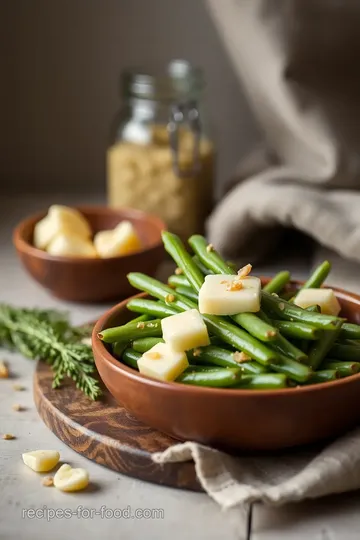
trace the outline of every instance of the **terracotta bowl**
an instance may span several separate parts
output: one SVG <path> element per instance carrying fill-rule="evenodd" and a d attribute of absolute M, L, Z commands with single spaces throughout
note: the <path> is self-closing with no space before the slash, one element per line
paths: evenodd
<path fill-rule="evenodd" d="M 161 232 L 166 226 L 159 218 L 134 209 L 123 208 L 119 209 L 97 206 L 76 207 L 87 219 L 94 232 L 114 228 L 121 220 L 128 220 L 132 222 L 143 244 L 143 249 L 138 252 L 124 256 L 105 259 L 65 257 L 54 256 L 34 247 L 32 243 L 35 224 L 46 215 L 46 211 L 23 220 L 15 229 L 13 239 L 17 252 L 25 268 L 33 278 L 55 296 L 64 300 L 84 302 L 97 302 L 121 299 L 133 294 L 134 290 L 127 281 L 127 273 L 131 271 L 140 271 L 153 276 L 164 257 L 164 251 L 161 239 Z"/>
<path fill-rule="evenodd" d="M 100 317 L 93 331 L 93 349 L 97 368 L 103 381 L 116 400 L 144 423 L 180 440 L 188 440 L 222 448 L 248 450 L 273 450 L 306 444 L 336 436 L 354 426 L 360 421 L 360 373 L 351 377 L 313 386 L 264 391 L 202 388 L 175 383 L 160 382 L 142 375 L 114 358 L 96 335 L 103 329 L 122 324 L 134 317 L 127 309 L 125 300 Z M 360 297 L 335 288 L 345 317 L 354 322 L 360 323 Z"/>

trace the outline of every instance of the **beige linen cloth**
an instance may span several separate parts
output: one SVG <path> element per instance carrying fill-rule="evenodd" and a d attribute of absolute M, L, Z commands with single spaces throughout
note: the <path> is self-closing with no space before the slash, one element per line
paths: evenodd
<path fill-rule="evenodd" d="M 206 0 L 264 138 L 264 144 L 241 163 L 233 181 L 232 188 L 214 211 L 208 222 L 209 239 L 227 256 L 246 256 L 252 261 L 267 250 L 279 225 L 299 229 L 346 258 L 360 261 L 360 87 L 360 70 L 357 60 L 360 50 L 360 3 L 350 0 Z"/>
<path fill-rule="evenodd" d="M 360 262 L 360 124 L 360 71 L 358 62 L 360 47 L 360 2 L 346 0 L 206 0 L 264 136 L 265 143 L 241 163 L 233 181 L 231 189 L 215 210 L 208 223 L 208 233 L 211 241 L 228 257 L 241 256 L 252 261 L 267 250 L 276 238 L 279 226 L 294 227 L 310 235 L 323 246 L 333 251 L 331 258 L 336 261 L 335 284 L 347 280 L 348 288 L 359 289 L 353 262 L 345 270 L 340 256 Z M 360 428 L 331 443 L 306 449 L 283 451 L 269 455 L 245 455 L 234 457 L 193 442 L 178 444 L 153 457 L 156 462 L 164 463 L 194 460 L 197 475 L 204 490 L 223 508 L 259 501 L 274 505 L 353 490 L 360 488 Z"/>

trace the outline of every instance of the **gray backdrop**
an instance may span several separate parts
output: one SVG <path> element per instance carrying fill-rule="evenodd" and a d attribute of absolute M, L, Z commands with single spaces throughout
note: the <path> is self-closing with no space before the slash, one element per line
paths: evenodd
<path fill-rule="evenodd" d="M 119 106 L 118 87 L 119 73 L 124 66 L 157 61 L 164 62 L 174 57 L 184 57 L 204 67 L 208 83 L 208 100 L 218 143 L 219 155 L 219 178 L 221 183 L 231 173 L 238 159 L 254 142 L 256 131 L 237 80 L 204 5 L 201 0 L 17 0 L 9 1 L 1 0 L 0 5 L 0 59 L 1 73 L 0 96 L 0 186 L 7 190 L 77 190 L 102 191 L 105 187 L 104 158 L 110 122 Z"/>

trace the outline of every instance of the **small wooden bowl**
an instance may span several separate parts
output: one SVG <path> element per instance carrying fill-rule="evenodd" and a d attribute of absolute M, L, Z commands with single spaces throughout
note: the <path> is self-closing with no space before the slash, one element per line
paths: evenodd
<path fill-rule="evenodd" d="M 264 391 L 233 389 L 218 389 L 189 386 L 173 382 L 169 383 L 161 382 L 145 376 L 115 359 L 96 335 L 104 329 L 123 324 L 133 317 L 127 310 L 125 300 L 105 313 L 95 325 L 92 338 L 94 354 L 97 368 L 103 381 L 116 400 L 144 423 L 165 433 L 176 439 L 193 441 L 221 448 L 248 450 L 273 450 L 307 444 L 339 435 L 360 422 L 360 374 L 319 385 Z M 334 288 L 342 307 L 342 312 L 349 320 L 360 323 L 360 296 Z"/>
<path fill-rule="evenodd" d="M 24 220 L 16 227 L 13 237 L 13 241 L 21 261 L 26 269 L 33 278 L 55 296 L 68 301 L 91 302 L 98 302 L 121 299 L 134 293 L 134 289 L 128 284 L 127 275 L 130 271 L 139 271 L 153 276 L 164 257 L 164 251 L 161 239 L 161 231 L 166 228 L 164 223 L 158 218 L 135 209 L 126 208 L 116 209 L 98 206 L 76 207 L 88 220 L 94 233 L 101 230 L 112 229 L 121 221 L 128 220 L 132 222 L 142 242 L 143 250 L 124 256 L 105 259 L 67 257 L 53 256 L 33 246 L 33 232 L 36 223 L 45 216 L 46 212 L 39 213 Z"/>

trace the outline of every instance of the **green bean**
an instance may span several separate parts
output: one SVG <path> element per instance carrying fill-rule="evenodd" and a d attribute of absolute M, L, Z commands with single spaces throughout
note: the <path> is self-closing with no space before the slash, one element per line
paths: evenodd
<path fill-rule="evenodd" d="M 226 264 L 231 268 L 232 268 L 235 273 L 237 273 L 237 270 L 238 266 L 235 262 L 231 261 L 226 261 Z"/>
<path fill-rule="evenodd" d="M 326 360 L 323 364 L 324 369 L 331 369 L 336 370 L 341 378 L 349 376 L 360 372 L 360 362 L 355 362 L 335 361 L 326 359 Z"/>
<path fill-rule="evenodd" d="M 186 277 L 187 276 L 181 275 L 183 274 L 179 275 L 173 274 L 175 275 L 171 275 L 168 279 L 168 284 L 173 287 L 175 288 L 179 286 L 185 286 L 189 287 L 191 286 L 189 282 Z"/>
<path fill-rule="evenodd" d="M 360 339 L 360 325 L 344 322 L 342 328 L 341 327 L 340 338 L 342 339 L 347 339 L 356 340 Z"/>
<path fill-rule="evenodd" d="M 273 323 L 272 322 L 270 318 L 266 312 L 262 309 L 259 309 L 261 310 L 257 313 L 258 315 L 263 321 L 268 323 L 269 324 Z"/>
<path fill-rule="evenodd" d="M 151 320 L 151 316 L 150 316 L 147 314 L 142 314 L 144 315 L 140 315 L 140 316 L 130 320 L 127 324 L 131 323 L 140 322 Z"/>
<path fill-rule="evenodd" d="M 140 356 L 142 355 L 135 351 L 131 348 L 126 348 L 123 353 L 121 359 L 123 363 L 135 369 L 138 369 L 138 360 L 142 357 Z"/>
<path fill-rule="evenodd" d="M 193 255 L 193 260 L 195 263 L 199 268 L 204 275 L 210 275 L 214 273 L 201 262 L 200 258 L 196 255 Z M 233 262 L 229 261 L 226 261 L 226 263 L 236 274 L 237 269 L 237 265 Z"/>
<path fill-rule="evenodd" d="M 132 342 L 132 348 L 137 352 L 142 353 L 146 352 L 159 343 L 164 343 L 163 339 L 159 337 L 148 337 L 144 338 L 140 338 L 136 339 Z"/>
<path fill-rule="evenodd" d="M 271 370 L 281 373 L 287 376 L 288 378 L 300 383 L 305 382 L 308 380 L 312 373 L 312 371 L 310 367 L 299 362 L 282 355 L 279 355 L 277 364 L 271 364 L 270 366 Z"/>
<path fill-rule="evenodd" d="M 271 362 L 277 362 L 277 354 L 267 346 L 250 335 L 241 329 L 217 316 L 203 315 L 203 319 L 209 331 L 231 345 L 249 355 L 252 359 L 256 360 L 263 365 L 267 365 Z"/>
<path fill-rule="evenodd" d="M 314 326 L 307 324 L 299 322 L 273 320 L 272 324 L 280 330 L 281 334 L 287 337 L 295 339 L 315 340 L 320 338 L 322 331 L 318 328 Z"/>
<path fill-rule="evenodd" d="M 317 267 L 306 282 L 297 290 L 296 294 L 292 297 L 291 302 L 293 302 L 300 291 L 305 289 L 312 288 L 320 288 L 326 279 L 331 269 L 331 265 L 329 261 L 325 261 Z"/>
<path fill-rule="evenodd" d="M 178 294 L 171 288 L 157 280 L 141 273 L 136 272 L 128 273 L 128 280 L 131 285 L 136 288 L 147 293 L 152 296 L 166 303 L 168 297 L 174 297 L 174 301 L 171 302 L 171 306 L 176 306 L 183 310 L 197 308 L 197 305 L 190 300 Z"/>
<path fill-rule="evenodd" d="M 360 346 L 356 345 L 345 344 L 335 343 L 331 348 L 329 352 L 329 356 L 340 360 L 349 361 L 355 362 L 360 361 Z"/>
<path fill-rule="evenodd" d="M 114 342 L 112 346 L 112 352 L 115 357 L 119 359 L 120 359 L 125 349 L 127 348 L 128 344 L 125 342 Z"/>
<path fill-rule="evenodd" d="M 240 363 L 240 367 L 243 372 L 247 375 L 257 375 L 265 373 L 267 373 L 267 369 L 263 366 L 259 364 L 255 361 L 245 361 Z"/>
<path fill-rule="evenodd" d="M 306 359 L 306 354 L 301 350 L 294 345 L 283 336 L 279 334 L 277 339 L 270 343 L 269 342 L 269 347 L 278 353 L 284 356 L 289 357 L 295 360 L 300 362 Z M 270 324 L 272 322 L 267 315 L 262 309 L 258 313 L 259 317 L 264 321 Z"/>
<path fill-rule="evenodd" d="M 223 368 L 215 371 L 207 372 L 185 372 L 176 379 L 177 382 L 199 386 L 216 387 L 230 387 L 236 385 L 241 379 L 242 373 L 240 369 Z"/>
<path fill-rule="evenodd" d="M 142 298 L 132 298 L 127 304 L 127 309 L 134 312 L 143 313 L 153 316 L 157 318 L 163 318 L 174 315 L 178 314 L 181 310 L 175 306 L 167 305 L 164 303 Z"/>
<path fill-rule="evenodd" d="M 162 336 L 161 320 L 156 319 L 155 320 L 149 321 L 130 323 L 125 325 L 102 330 L 98 335 L 101 340 L 107 343 L 112 343 L 120 341 L 130 341 L 142 337 L 155 337 Z"/>
<path fill-rule="evenodd" d="M 208 315 L 203 315 L 203 319 L 210 332 L 238 350 L 244 351 L 252 358 L 265 365 L 271 362 L 276 362 L 276 353 L 244 331 L 226 320 L 220 317 Z M 163 300 L 169 293 L 175 295 L 174 304 L 185 310 L 190 309 L 197 309 L 197 304 L 188 299 L 183 296 L 178 294 L 168 287 L 160 282 L 143 274 L 137 273 L 130 273 L 128 276 L 129 282 L 135 287 L 146 292 L 151 295 Z"/>
<path fill-rule="evenodd" d="M 217 366 L 224 367 L 238 368 L 239 366 L 234 359 L 234 353 L 220 347 L 210 345 L 208 346 L 200 347 L 196 349 L 186 352 L 190 363 L 212 364 Z"/>
<path fill-rule="evenodd" d="M 192 351 L 188 351 L 187 355 L 189 360 L 193 363 L 212 364 L 216 366 L 237 368 L 241 367 L 245 373 L 254 374 L 258 374 L 266 372 L 265 368 L 256 362 L 252 361 L 247 361 L 240 364 L 234 360 L 234 352 L 216 346 L 211 345 L 199 348 Z"/>
<path fill-rule="evenodd" d="M 282 354 L 299 362 L 304 362 L 307 358 L 306 352 L 305 354 L 304 351 L 297 347 L 280 334 L 277 340 L 269 344 L 270 348 L 271 348 L 278 353 Z"/>
<path fill-rule="evenodd" d="M 204 275 L 208 275 L 212 274 L 212 271 L 210 270 L 204 265 L 203 264 L 197 255 L 192 256 L 193 260 L 200 270 Z"/>
<path fill-rule="evenodd" d="M 240 313 L 231 317 L 234 321 L 246 330 L 253 336 L 262 341 L 268 342 L 269 341 L 273 341 L 278 338 L 279 334 L 278 330 L 272 325 L 262 320 L 253 313 Z"/>
<path fill-rule="evenodd" d="M 203 264 L 197 255 L 194 255 L 192 258 L 195 263 L 199 268 L 204 275 L 209 275 L 213 274 L 213 272 Z M 228 261 L 225 263 L 236 272 L 237 268 L 237 266 L 234 262 Z"/>
<path fill-rule="evenodd" d="M 334 343 L 338 337 L 341 329 L 342 321 L 338 321 L 335 330 L 324 332 L 321 338 L 317 341 L 315 341 L 310 350 L 306 362 L 314 371 L 318 369 L 322 363 L 327 354 L 331 350 Z"/>
<path fill-rule="evenodd" d="M 179 286 L 174 290 L 178 293 L 195 302 L 198 302 L 198 296 L 197 294 L 192 287 L 184 286 Z"/>
<path fill-rule="evenodd" d="M 264 286 L 263 289 L 264 290 L 269 293 L 279 293 L 285 286 L 290 280 L 290 273 L 287 271 L 281 271 Z"/>
<path fill-rule="evenodd" d="M 311 340 L 303 339 L 301 340 L 297 340 L 295 343 L 293 340 L 293 344 L 299 348 L 301 350 L 307 355 L 309 351 L 310 346 L 312 342 Z"/>
<path fill-rule="evenodd" d="M 305 310 L 310 312 L 317 313 L 321 313 L 321 309 L 319 305 L 311 305 L 313 306 L 309 306 L 305 308 Z"/>
<path fill-rule="evenodd" d="M 309 385 L 322 383 L 331 381 L 335 380 L 339 378 L 339 374 L 337 370 L 333 369 L 324 369 L 315 372 L 311 374 L 310 378 L 303 384 Z"/>
<path fill-rule="evenodd" d="M 279 389 L 287 387 L 287 380 L 286 376 L 282 374 L 278 374 L 266 373 L 252 376 L 248 375 L 243 376 L 240 381 L 235 387 L 241 389 L 262 390 Z"/>
<path fill-rule="evenodd" d="M 216 336 L 210 336 L 210 341 L 211 345 L 213 345 L 227 350 L 233 353 L 235 352 L 235 348 L 227 343 L 226 343 L 218 337 Z"/>
<path fill-rule="evenodd" d="M 191 247 L 200 260 L 204 265 L 206 267 L 216 274 L 228 274 L 233 275 L 237 273 L 231 266 L 226 263 L 218 253 L 211 245 L 207 243 L 204 237 L 200 235 L 194 235 L 189 238 L 188 242 Z"/>
<path fill-rule="evenodd" d="M 194 289 L 198 292 L 204 281 L 204 277 L 202 273 L 188 252 L 187 252 L 183 243 L 178 236 L 167 231 L 162 231 L 162 238 L 165 249 L 170 255 L 178 266 L 183 270 L 184 274 Z"/>
<path fill-rule="evenodd" d="M 325 261 L 317 267 L 306 282 L 302 286 L 299 290 L 311 288 L 320 288 L 326 279 L 331 269 L 331 265 L 329 261 Z"/>
<path fill-rule="evenodd" d="M 281 354 L 299 362 L 305 362 L 307 358 L 307 354 L 301 349 L 300 349 L 294 345 L 284 337 L 281 334 L 278 339 L 269 343 L 270 348 L 274 350 L 276 353 Z"/>
<path fill-rule="evenodd" d="M 337 330 L 339 321 L 343 321 L 344 320 L 337 317 L 310 312 L 292 304 L 276 296 L 269 294 L 265 291 L 262 291 L 262 303 L 264 307 L 274 313 L 281 319 L 290 320 L 291 322 L 296 321 L 308 323 L 325 330 L 330 330 L 334 331 Z"/>
<path fill-rule="evenodd" d="M 218 366 L 197 365 L 196 364 L 194 365 L 190 364 L 188 368 L 187 368 L 185 372 L 187 373 L 194 372 L 212 372 L 216 371 L 223 370 L 223 368 Z"/>

